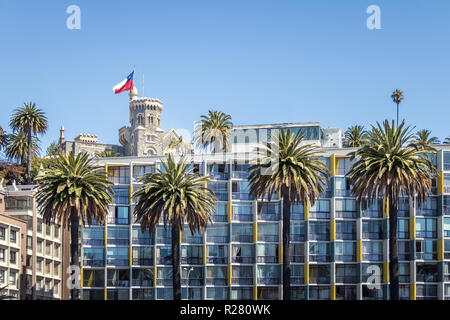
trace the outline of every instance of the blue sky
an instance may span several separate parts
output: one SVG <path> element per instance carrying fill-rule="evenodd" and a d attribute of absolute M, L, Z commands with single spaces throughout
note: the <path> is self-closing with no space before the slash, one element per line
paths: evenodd
<path fill-rule="evenodd" d="M 47 134 L 41 138 L 43 153 L 50 142 L 58 138 L 61 124 L 66 127 L 66 138 L 72 140 L 77 133 L 96 133 L 102 143 L 118 143 L 117 130 L 128 123 L 128 97 L 126 93 L 114 95 L 111 88 L 136 67 L 136 85 L 142 94 L 142 73 L 145 73 L 145 96 L 160 98 L 164 102 L 162 129 L 179 128 L 192 129 L 195 120 L 212 108 L 231 114 L 235 124 L 319 121 L 325 126 L 345 128 L 353 124 L 369 125 L 378 120 L 395 118 L 395 108 L 389 95 L 396 87 L 404 91 L 405 100 L 401 105 L 401 117 L 419 129 L 429 128 L 441 139 L 450 136 L 448 102 L 450 98 L 450 39 L 450 1 L 313 0 L 283 0 L 277 1 L 255 0 L 207 0 L 175 1 L 167 0 L 89 1 L 85 0 L 57 1 L 16 1 L 0 1 L 0 89 L 0 126 L 7 128 L 11 111 L 26 101 L 33 101 L 48 114 L 50 127 Z M 66 7 L 76 3 L 81 9 L 81 30 L 66 29 Z M 366 8 L 373 3 L 381 8 L 381 30 L 369 30 L 366 26 Z"/>

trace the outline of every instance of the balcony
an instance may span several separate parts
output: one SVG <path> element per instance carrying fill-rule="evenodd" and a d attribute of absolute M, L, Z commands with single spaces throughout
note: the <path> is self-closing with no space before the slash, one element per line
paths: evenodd
<path fill-rule="evenodd" d="M 278 263 L 278 257 L 274 256 L 257 256 L 257 263 Z"/>
<path fill-rule="evenodd" d="M 181 285 L 184 286 L 188 286 L 186 285 L 193 286 L 203 286 L 203 279 L 196 279 L 190 278 L 188 282 L 188 279 L 181 279 Z"/>
<path fill-rule="evenodd" d="M 108 225 L 109 224 L 124 225 L 128 225 L 130 221 L 129 218 L 118 218 L 109 216 L 107 220 Z"/>
<path fill-rule="evenodd" d="M 309 257 L 310 261 L 315 262 L 330 262 L 331 260 L 331 256 L 327 254 L 310 254 Z"/>
<path fill-rule="evenodd" d="M 258 284 L 267 285 L 279 285 L 280 283 L 280 278 L 278 277 L 258 277 Z"/>
<path fill-rule="evenodd" d="M 232 214 L 232 219 L 233 221 L 246 222 L 253 221 L 253 215 L 251 214 Z"/>
<path fill-rule="evenodd" d="M 203 258 L 201 257 L 181 257 L 181 264 L 203 264 Z"/>
<path fill-rule="evenodd" d="M 129 264 L 129 259 L 111 258 L 107 258 L 107 263 L 108 265 L 117 266 L 128 266 Z"/>
<path fill-rule="evenodd" d="M 232 284 L 235 285 L 253 285 L 253 277 L 234 277 L 233 275 L 232 280 Z"/>
<path fill-rule="evenodd" d="M 304 284 L 304 279 L 303 275 L 302 277 L 295 276 L 291 276 L 291 285 L 300 285 Z"/>
<path fill-rule="evenodd" d="M 375 240 L 379 240 L 383 239 L 383 232 L 363 232 L 362 234 L 362 238 L 365 239 Z"/>
<path fill-rule="evenodd" d="M 104 267 L 105 263 L 104 259 L 83 259 L 83 266 L 98 267 Z"/>
<path fill-rule="evenodd" d="M 227 264 L 228 262 L 228 257 L 207 257 L 206 261 L 207 261 L 208 264 Z"/>
<path fill-rule="evenodd" d="M 94 246 L 104 246 L 104 239 L 83 239 L 83 245 Z"/>
<path fill-rule="evenodd" d="M 157 262 L 157 264 L 164 265 L 171 265 L 172 263 L 172 257 L 170 254 L 169 256 L 159 257 L 156 258 Z"/>
<path fill-rule="evenodd" d="M 156 280 L 156 284 L 159 286 L 172 286 L 173 282 L 172 279 L 161 278 L 157 278 Z"/>
<path fill-rule="evenodd" d="M 383 255 L 381 254 L 363 254 L 362 257 L 363 260 L 366 261 L 382 261 L 383 259 Z"/>
<path fill-rule="evenodd" d="M 336 276 L 336 283 L 358 283 L 358 277 L 355 275 L 347 275 L 343 276 Z"/>
<path fill-rule="evenodd" d="M 153 245 L 153 239 L 151 238 L 147 238 L 133 237 L 132 239 L 132 243 L 138 245 Z"/>
<path fill-rule="evenodd" d="M 279 242 L 279 236 L 277 235 L 259 234 L 258 235 L 258 241 L 267 242 Z"/>
<path fill-rule="evenodd" d="M 233 242 L 244 242 L 249 243 L 253 242 L 253 235 L 239 234 L 233 234 L 232 239 Z"/>
<path fill-rule="evenodd" d="M 206 281 L 206 285 L 225 286 L 227 285 L 227 279 L 225 278 L 219 278 L 215 277 L 217 278 L 207 278 Z"/>
<path fill-rule="evenodd" d="M 129 280 L 114 280 L 108 279 L 107 284 L 107 286 L 116 287 L 128 287 L 129 285 Z"/>
<path fill-rule="evenodd" d="M 290 258 L 291 262 L 296 263 L 304 263 L 305 258 L 304 255 L 290 255 Z"/>
<path fill-rule="evenodd" d="M 149 266 L 153 266 L 153 258 L 133 258 L 132 261 L 133 265 Z"/>
<path fill-rule="evenodd" d="M 232 258 L 232 262 L 234 263 L 249 264 L 253 264 L 255 259 L 253 258 L 255 257 L 245 256 L 233 256 Z"/>
<path fill-rule="evenodd" d="M 267 221 L 279 221 L 280 219 L 280 214 L 276 213 L 258 213 L 258 220 Z"/>
<path fill-rule="evenodd" d="M 356 262 L 356 255 L 336 255 L 335 257 L 336 261 L 347 262 Z"/>
<path fill-rule="evenodd" d="M 227 243 L 228 241 L 228 236 L 223 236 L 207 235 L 207 242 L 214 243 Z"/>
<path fill-rule="evenodd" d="M 352 219 L 356 219 L 358 214 L 358 212 L 356 211 L 336 211 L 336 218 Z"/>

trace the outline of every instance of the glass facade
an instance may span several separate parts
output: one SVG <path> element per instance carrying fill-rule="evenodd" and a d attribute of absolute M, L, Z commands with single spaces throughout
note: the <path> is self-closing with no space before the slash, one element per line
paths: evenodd
<path fill-rule="evenodd" d="M 195 160 L 194 170 L 213 176 L 213 181 L 208 184 L 219 200 L 212 222 L 204 233 L 193 235 L 186 225 L 181 234 L 181 255 L 182 299 L 241 299 L 282 299 L 282 204 L 277 195 L 270 199 L 255 199 L 249 194 L 248 163 L 242 163 L 231 157 L 225 162 L 214 160 Z M 346 174 L 351 166 L 349 156 L 328 154 L 321 158 L 334 174 L 329 179 L 328 191 L 311 205 L 311 201 L 291 204 L 291 241 L 290 246 L 292 299 L 307 300 L 368 300 L 387 299 L 389 295 L 388 269 L 389 225 L 389 211 L 383 200 L 357 202 L 352 195 Z M 159 163 L 133 165 L 131 159 L 128 165 L 108 164 L 108 177 L 113 184 L 114 198 L 106 224 L 82 228 L 82 299 L 129 299 L 140 300 L 172 298 L 172 276 L 171 229 L 160 224 L 153 235 L 134 222 L 132 212 L 137 199 L 131 199 L 130 194 L 140 187 L 139 178 L 144 174 L 154 172 Z M 450 299 L 450 190 L 446 189 L 446 170 L 450 178 L 450 151 L 439 153 L 438 168 L 442 175 L 428 201 L 421 207 L 414 201 L 402 198 L 398 210 L 398 242 L 400 285 L 401 299 Z M 379 285 L 374 289 L 371 283 L 373 275 L 379 277 Z M 315 129 L 308 129 L 309 135 L 315 136 Z"/>

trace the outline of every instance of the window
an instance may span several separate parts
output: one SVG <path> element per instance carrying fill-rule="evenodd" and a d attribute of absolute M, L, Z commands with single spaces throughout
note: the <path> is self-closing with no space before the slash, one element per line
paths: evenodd
<path fill-rule="evenodd" d="M 4 284 L 5 282 L 5 272 L 6 274 L 5 270 L 0 270 L 0 284 Z"/>
<path fill-rule="evenodd" d="M 401 239 L 408 239 L 410 235 L 409 234 L 409 219 L 398 219 L 398 238 Z"/>
<path fill-rule="evenodd" d="M 330 287 L 328 286 L 312 286 L 310 287 L 309 288 L 309 300 L 329 300 L 330 298 Z"/>
<path fill-rule="evenodd" d="M 228 267 L 212 267 L 208 266 L 207 268 L 206 266 L 206 285 L 222 285 L 226 286 L 228 283 L 227 277 L 228 271 Z"/>
<path fill-rule="evenodd" d="M 399 240 L 398 243 L 398 250 L 399 260 L 402 261 L 406 261 L 410 260 L 410 241 L 403 241 Z"/>
<path fill-rule="evenodd" d="M 337 175 L 346 175 L 349 171 L 351 164 L 351 159 L 349 158 L 339 158 L 337 159 L 336 160 L 336 171 Z"/>
<path fill-rule="evenodd" d="M 133 265 L 144 265 L 146 266 L 153 265 L 153 247 L 140 246 L 138 247 L 133 247 L 132 250 L 132 261 Z"/>
<path fill-rule="evenodd" d="M 277 263 L 279 258 L 278 253 L 278 244 L 256 244 L 256 249 L 257 263 Z"/>
<path fill-rule="evenodd" d="M 379 241 L 373 241 L 367 242 L 369 241 L 363 241 L 363 246 L 362 250 L 363 260 L 374 261 L 382 261 L 383 257 L 383 242 Z"/>
<path fill-rule="evenodd" d="M 152 268 L 133 268 L 132 273 L 132 285 L 134 286 L 138 286 L 149 287 L 153 286 L 154 273 L 154 269 Z"/>
<path fill-rule="evenodd" d="M 326 242 L 312 242 L 314 243 L 309 243 L 309 257 L 310 261 L 321 262 L 330 262 L 331 256 L 331 244 Z"/>
<path fill-rule="evenodd" d="M 309 227 L 309 236 L 310 240 L 318 240 L 329 241 L 330 239 L 330 235 L 329 222 L 323 222 L 311 221 Z"/>
<path fill-rule="evenodd" d="M 279 285 L 281 282 L 281 266 L 279 265 L 258 265 L 257 268 L 257 284 L 260 285 Z"/>
<path fill-rule="evenodd" d="M 408 217 L 409 215 L 409 201 L 406 197 L 405 199 L 400 199 L 399 203 L 398 204 L 398 216 L 401 217 Z"/>
<path fill-rule="evenodd" d="M 100 227 L 84 227 L 82 230 L 82 237 L 83 245 L 98 246 L 103 246 L 104 244 L 104 232 L 105 234 L 104 228 Z"/>
<path fill-rule="evenodd" d="M 196 244 L 200 244 L 203 243 L 203 234 L 201 233 L 196 233 L 192 234 L 191 230 L 188 228 L 184 228 L 182 232 L 182 243 Z"/>
<path fill-rule="evenodd" d="M 311 206 L 310 213 L 310 218 L 321 219 L 329 219 L 330 217 L 330 200 L 316 200 L 315 205 Z"/>
<path fill-rule="evenodd" d="M 232 199 L 235 200 L 253 200 L 253 196 L 249 195 L 250 186 L 248 181 L 233 181 L 232 184 Z"/>
<path fill-rule="evenodd" d="M 417 240 L 416 243 L 416 259 L 429 260 L 435 260 L 437 257 L 437 241 L 435 240 Z"/>
<path fill-rule="evenodd" d="M 399 263 L 399 282 L 402 283 L 409 283 L 410 281 L 410 264 L 408 263 Z"/>
<path fill-rule="evenodd" d="M 336 239 L 339 240 L 355 240 L 356 238 L 356 222 L 352 221 L 336 221 Z"/>
<path fill-rule="evenodd" d="M 204 286 L 203 267 L 182 267 L 181 270 L 181 285 L 184 286 L 186 285 L 191 286 Z"/>
<path fill-rule="evenodd" d="M 421 208 L 420 209 L 417 205 L 416 215 L 419 216 L 437 216 L 437 198 L 433 198 L 428 198 L 426 202 L 423 203 Z"/>
<path fill-rule="evenodd" d="M 108 223 L 112 224 L 116 224 L 120 225 L 129 224 L 129 207 L 127 206 L 115 206 L 116 207 L 113 207 L 112 217 L 111 214 L 108 218 Z"/>
<path fill-rule="evenodd" d="M 350 199 L 336 199 L 335 201 L 335 205 L 336 217 L 339 218 L 356 218 L 357 216 L 358 211 L 357 209 L 356 200 Z"/>
<path fill-rule="evenodd" d="M 444 237 L 450 237 L 450 218 L 444 218 Z"/>
<path fill-rule="evenodd" d="M 379 275 L 379 279 L 374 278 L 379 281 L 381 284 L 383 277 L 383 264 L 381 263 L 363 263 L 362 266 L 362 283 L 365 283 L 370 282 L 368 277 Z"/>
<path fill-rule="evenodd" d="M 290 226 L 291 232 L 291 241 L 305 241 L 305 223 L 303 222 L 292 222 Z"/>
<path fill-rule="evenodd" d="M 27 236 L 26 244 L 26 248 L 28 249 L 32 249 L 32 238 L 31 236 Z"/>
<path fill-rule="evenodd" d="M 232 262 L 235 263 L 245 263 L 250 264 L 254 263 L 255 259 L 255 249 L 254 245 L 246 244 L 233 244 L 232 247 Z"/>
<path fill-rule="evenodd" d="M 356 300 L 357 295 L 356 294 L 356 286 L 336 286 L 336 300 Z"/>
<path fill-rule="evenodd" d="M 336 264 L 336 283 L 355 283 L 359 282 L 358 280 L 357 265 L 353 264 Z"/>
<path fill-rule="evenodd" d="M 438 280 L 438 267 L 437 263 L 421 263 L 419 262 L 415 264 L 417 269 L 416 274 L 416 281 L 419 282 L 437 282 Z"/>
<path fill-rule="evenodd" d="M 376 240 L 383 239 L 383 221 L 377 220 L 363 220 L 362 225 L 363 239 L 367 239 Z"/>
<path fill-rule="evenodd" d="M 436 285 L 426 285 L 418 284 L 416 287 L 416 299 L 419 300 L 435 300 L 439 297 L 437 297 L 438 286 Z"/>
<path fill-rule="evenodd" d="M 115 184 L 129 184 L 130 182 L 130 167 L 126 166 L 127 167 L 123 166 L 124 167 L 108 167 L 108 175 L 109 181 Z"/>
<path fill-rule="evenodd" d="M 294 264 L 295 265 L 291 265 L 291 284 L 300 285 L 304 284 L 304 265 L 300 265 Z"/>
<path fill-rule="evenodd" d="M 258 287 L 257 290 L 257 299 L 260 300 L 275 300 L 279 299 L 279 291 L 278 287 Z"/>
<path fill-rule="evenodd" d="M 208 245 L 206 249 L 206 255 L 207 253 L 206 261 L 207 263 L 218 264 L 227 264 L 228 262 L 228 245 Z"/>
<path fill-rule="evenodd" d="M 113 245 L 129 245 L 129 228 L 127 227 L 116 227 L 110 226 L 109 228 L 108 226 L 107 239 L 107 243 Z"/>
<path fill-rule="evenodd" d="M 436 238 L 437 234 L 437 222 L 435 218 L 417 218 L 416 221 L 416 237 L 419 238 Z"/>
<path fill-rule="evenodd" d="M 253 266 L 233 266 L 232 269 L 232 284 L 237 285 L 252 285 L 253 283 Z"/>
<path fill-rule="evenodd" d="M 83 248 L 83 265 L 87 266 L 102 267 L 104 266 L 104 249 L 102 248 Z"/>
<path fill-rule="evenodd" d="M 339 177 L 335 177 L 335 196 L 350 197 L 351 195 L 351 190 L 350 183 L 348 178 Z"/>
<path fill-rule="evenodd" d="M 14 285 L 15 287 L 16 283 L 16 272 L 14 272 L 10 271 L 9 278 L 9 283 L 10 285 Z"/>
<path fill-rule="evenodd" d="M 251 287 L 232 287 L 231 290 L 231 299 L 234 300 L 252 300 L 253 298 L 253 288 Z"/>
<path fill-rule="evenodd" d="M 157 275 L 156 285 L 172 285 L 172 267 L 167 266 L 165 267 L 159 267 L 156 269 Z"/>
<path fill-rule="evenodd" d="M 232 241 L 241 242 L 253 242 L 253 225 L 251 224 L 239 224 L 233 223 L 232 226 Z"/>
<path fill-rule="evenodd" d="M 3 262 L 5 261 L 5 249 L 1 248 L 0 249 L 0 261 Z"/>
<path fill-rule="evenodd" d="M 310 279 L 310 284 L 329 284 L 330 282 L 330 266 L 328 265 L 310 265 L 309 267 Z"/>
<path fill-rule="evenodd" d="M 207 234 L 207 242 L 224 243 L 230 242 L 229 241 L 229 230 L 227 225 L 219 226 L 221 225 L 213 225 L 209 227 L 208 227 L 206 232 Z"/>
<path fill-rule="evenodd" d="M 16 243 L 17 239 L 17 231 L 10 229 L 10 242 L 12 243 Z"/>
<path fill-rule="evenodd" d="M 355 261 L 356 261 L 356 242 L 335 242 L 335 257 L 336 261 L 350 262 Z"/>
<path fill-rule="evenodd" d="M 0 240 L 5 240 L 6 238 L 6 228 L 0 226 Z"/>
<path fill-rule="evenodd" d="M 156 235 L 157 243 L 160 244 L 171 244 L 171 229 L 169 225 L 167 228 L 160 226 L 158 226 L 156 230 Z"/>
<path fill-rule="evenodd" d="M 127 247 L 108 247 L 106 250 L 107 263 L 110 265 L 119 266 L 128 266 L 129 264 L 129 248 Z"/>
<path fill-rule="evenodd" d="M 171 265 L 172 263 L 172 250 L 171 246 L 158 246 L 156 250 L 157 255 L 156 253 L 157 264 L 167 265 Z"/>
<path fill-rule="evenodd" d="M 290 256 L 291 262 L 298 263 L 303 263 L 305 259 L 305 243 L 291 243 L 290 247 L 291 253 L 290 251 Z"/>
<path fill-rule="evenodd" d="M 297 204 L 291 204 L 291 219 L 294 220 L 304 220 L 304 205 L 303 203 L 299 203 Z"/>
<path fill-rule="evenodd" d="M 258 206 L 257 210 L 258 214 L 258 219 L 260 220 L 273 221 L 278 221 L 280 218 L 280 204 L 277 202 L 258 202 Z"/>
<path fill-rule="evenodd" d="M 228 205 L 225 203 L 217 203 L 217 207 L 215 212 L 213 214 L 213 218 L 215 222 L 226 222 L 228 219 Z"/>
<path fill-rule="evenodd" d="M 258 223 L 258 232 L 257 237 L 258 237 L 257 241 L 272 242 L 279 242 L 279 225 L 277 224 L 272 224 L 266 223 L 268 224 L 262 223 Z"/>
<path fill-rule="evenodd" d="M 362 205 L 362 216 L 365 217 L 377 218 L 381 218 L 383 217 L 383 213 L 382 209 L 383 207 L 382 203 L 382 200 L 377 200 L 370 203 L 366 200 L 363 200 Z"/>
<path fill-rule="evenodd" d="M 232 219 L 235 221 L 253 221 L 252 204 L 250 203 L 239 203 L 237 204 L 232 204 Z"/>
<path fill-rule="evenodd" d="M 212 176 L 214 180 L 228 180 L 229 178 L 229 164 L 223 163 L 216 164 L 212 163 L 208 164 L 207 165 L 207 174 Z"/>
<path fill-rule="evenodd" d="M 114 204 L 119 204 L 117 205 L 124 204 L 129 204 L 130 201 L 129 196 L 129 187 L 118 187 L 114 186 L 113 188 Z"/>
<path fill-rule="evenodd" d="M 182 245 L 181 248 L 181 263 L 184 264 L 202 264 L 203 262 L 203 246 L 186 245 Z"/>
<path fill-rule="evenodd" d="M 228 300 L 229 298 L 229 292 L 227 287 L 207 287 L 206 290 L 206 298 L 212 300 Z"/>
<path fill-rule="evenodd" d="M 212 190 L 219 201 L 228 201 L 228 183 L 226 182 L 214 182 L 208 184 L 208 188 Z"/>

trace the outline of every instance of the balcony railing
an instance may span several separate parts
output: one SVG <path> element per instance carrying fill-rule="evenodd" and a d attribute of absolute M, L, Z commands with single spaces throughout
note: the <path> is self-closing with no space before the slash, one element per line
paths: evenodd
<path fill-rule="evenodd" d="M 305 259 L 304 255 L 291 255 L 290 258 L 291 258 L 291 262 L 298 263 L 303 263 Z"/>
<path fill-rule="evenodd" d="M 225 278 L 207 278 L 206 280 L 206 284 L 209 285 L 214 285 L 219 286 L 223 285 L 226 286 L 227 284 L 227 279 Z"/>
<path fill-rule="evenodd" d="M 241 179 L 247 179 L 249 176 L 249 172 L 245 171 L 233 171 L 232 174 L 232 178 Z"/>
<path fill-rule="evenodd" d="M 207 235 L 207 242 L 216 243 L 227 243 L 228 241 L 228 236 L 221 236 Z"/>
<path fill-rule="evenodd" d="M 228 216 L 226 215 L 222 215 L 214 214 L 213 216 L 213 220 L 216 222 L 227 222 L 228 218 Z"/>
<path fill-rule="evenodd" d="M 134 238 L 133 236 L 132 242 L 133 244 L 144 245 L 153 245 L 153 239 L 151 238 Z"/>
<path fill-rule="evenodd" d="M 258 234 L 258 241 L 269 242 L 277 242 L 279 241 L 279 237 L 280 236 L 276 235 Z"/>
<path fill-rule="evenodd" d="M 263 278 L 258 277 L 258 284 L 269 285 L 279 285 L 280 283 L 280 278 L 278 277 L 261 277 Z"/>
<path fill-rule="evenodd" d="M 172 243 L 171 238 L 170 236 L 158 236 L 157 239 L 157 243 L 160 244 L 170 244 Z"/>
<path fill-rule="evenodd" d="M 265 214 L 261 213 L 262 214 L 258 214 L 258 220 L 269 221 L 279 221 L 280 219 L 280 214 L 276 213 Z"/>
<path fill-rule="evenodd" d="M 153 266 L 153 258 L 134 258 L 132 259 L 133 265 Z"/>
<path fill-rule="evenodd" d="M 345 276 L 336 276 L 336 283 L 358 283 L 358 277 L 354 275 L 349 275 Z"/>
<path fill-rule="evenodd" d="M 232 214 L 232 220 L 235 221 L 240 221 L 242 222 L 253 221 L 253 215 L 251 214 Z"/>
<path fill-rule="evenodd" d="M 108 265 L 121 266 L 128 266 L 129 264 L 129 259 L 111 258 L 107 258 L 107 263 Z"/>
<path fill-rule="evenodd" d="M 228 257 L 207 257 L 207 263 L 212 264 L 227 264 L 228 262 Z"/>
<path fill-rule="evenodd" d="M 182 278 L 181 281 L 181 285 L 184 286 L 188 286 L 186 285 L 193 286 L 203 286 L 203 279 L 194 279 L 190 278 L 189 281 L 186 279 Z"/>
<path fill-rule="evenodd" d="M 254 200 L 254 197 L 252 196 L 248 193 L 243 193 L 233 192 L 232 195 L 232 199 L 235 200 Z"/>
<path fill-rule="evenodd" d="M 103 259 L 83 259 L 83 264 L 84 266 L 99 267 L 104 267 L 105 264 L 105 260 Z"/>
<path fill-rule="evenodd" d="M 104 246 L 104 239 L 83 239 L 83 245 L 94 246 Z"/>
<path fill-rule="evenodd" d="M 362 256 L 363 260 L 368 261 L 382 261 L 383 259 L 383 255 L 381 254 L 363 254 Z"/>
<path fill-rule="evenodd" d="M 339 240 L 356 240 L 356 232 L 352 233 L 348 232 L 343 233 L 341 232 L 336 232 L 336 239 Z"/>
<path fill-rule="evenodd" d="M 132 282 L 132 286 L 149 287 L 153 287 L 153 279 L 146 279 L 148 280 L 140 279 L 133 279 Z"/>
<path fill-rule="evenodd" d="M 173 282 L 172 283 L 172 279 L 158 278 L 156 280 L 156 284 L 159 286 L 171 286 Z"/>
<path fill-rule="evenodd" d="M 310 254 L 309 257 L 310 261 L 319 262 L 329 262 L 331 261 L 331 257 L 330 255 L 318 254 L 319 255 L 314 254 Z"/>
<path fill-rule="evenodd" d="M 383 232 L 363 232 L 362 235 L 363 239 L 365 239 L 378 240 L 383 239 Z"/>
<path fill-rule="evenodd" d="M 335 214 L 336 214 L 336 218 L 352 219 L 356 219 L 358 214 L 358 212 L 356 211 L 336 211 Z"/>
<path fill-rule="evenodd" d="M 330 219 L 330 212 L 312 211 L 310 211 L 310 218 L 315 219 Z"/>
<path fill-rule="evenodd" d="M 310 278 L 310 283 L 313 284 L 328 284 L 330 283 L 330 279 L 329 276 L 320 276 L 316 277 L 312 276 Z"/>
<path fill-rule="evenodd" d="M 297 241 L 301 242 L 305 241 L 305 235 L 303 234 L 291 234 L 291 239 L 289 240 L 293 241 Z"/>
<path fill-rule="evenodd" d="M 108 280 L 107 283 L 108 286 L 117 287 L 128 287 L 129 285 L 129 280 Z"/>
<path fill-rule="evenodd" d="M 181 257 L 181 264 L 202 264 L 203 262 L 203 258 L 201 257 Z"/>
<path fill-rule="evenodd" d="M 129 224 L 130 219 L 128 218 L 124 218 L 108 217 L 107 223 L 108 222 L 110 224 L 125 225 Z"/>
<path fill-rule="evenodd" d="M 129 239 L 127 238 L 108 238 L 107 241 L 108 245 L 129 245 Z"/>
<path fill-rule="evenodd" d="M 304 219 L 304 213 L 291 213 L 291 220 L 295 220 L 298 221 L 296 220 L 303 221 Z"/>
<path fill-rule="evenodd" d="M 232 277 L 232 284 L 235 285 L 235 284 L 240 285 L 253 285 L 253 277 Z"/>
<path fill-rule="evenodd" d="M 416 233 L 416 237 L 419 238 L 436 238 L 437 236 L 437 232 L 435 231 L 417 231 Z"/>
<path fill-rule="evenodd" d="M 232 262 L 235 263 L 249 264 L 253 264 L 255 259 L 253 258 L 255 257 L 243 256 L 233 256 L 232 258 Z"/>
<path fill-rule="evenodd" d="M 156 258 L 157 262 L 157 264 L 166 265 L 172 264 L 172 256 L 170 255 L 171 256 L 162 257 L 158 257 Z"/>
<path fill-rule="evenodd" d="M 301 277 L 291 276 L 291 284 L 304 284 L 304 277 Z"/>
<path fill-rule="evenodd" d="M 436 260 L 437 258 L 437 253 L 423 252 L 416 252 L 416 259 L 423 260 Z"/>
<path fill-rule="evenodd" d="M 278 257 L 274 256 L 257 256 L 257 263 L 278 263 Z"/>
<path fill-rule="evenodd" d="M 251 235 L 238 235 L 234 234 L 232 237 L 232 241 L 235 242 L 253 242 L 253 236 Z"/>
<path fill-rule="evenodd" d="M 349 262 L 355 262 L 356 260 L 356 255 L 341 255 L 337 254 L 335 257 L 336 261 Z"/>

